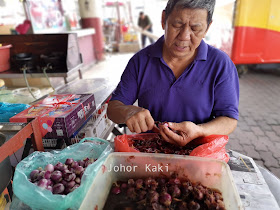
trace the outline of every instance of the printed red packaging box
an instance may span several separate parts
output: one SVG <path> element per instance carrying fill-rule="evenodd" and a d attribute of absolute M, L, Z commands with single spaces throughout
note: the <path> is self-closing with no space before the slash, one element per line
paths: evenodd
<path fill-rule="evenodd" d="M 57 95 L 52 95 L 40 101 L 36 104 L 27 109 L 11 118 L 10 117 L 10 122 L 27 122 L 31 119 L 38 118 L 42 135 L 45 138 L 67 138 L 71 137 L 74 132 L 81 127 L 84 122 L 89 118 L 91 114 L 95 111 L 96 107 L 94 96 L 93 94 L 61 94 Z"/>

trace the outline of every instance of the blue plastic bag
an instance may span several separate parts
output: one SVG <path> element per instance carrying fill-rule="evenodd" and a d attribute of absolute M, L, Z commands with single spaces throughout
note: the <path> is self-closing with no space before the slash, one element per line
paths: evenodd
<path fill-rule="evenodd" d="M 9 122 L 9 119 L 15 115 L 21 112 L 29 107 L 30 107 L 30 105 L 24 104 L 14 104 L 10 103 L 0 102 L 0 122 Z"/>
<path fill-rule="evenodd" d="M 13 191 L 16 196 L 27 205 L 33 209 L 70 209 L 78 209 L 80 206 L 96 174 L 99 169 L 108 155 L 108 154 L 112 152 L 112 148 L 110 147 L 109 142 L 98 138 L 85 138 L 80 143 L 72 145 L 60 151 L 42 152 L 34 152 L 24 159 L 17 165 L 13 181 Z M 86 157 L 98 159 L 87 167 L 83 175 L 80 186 L 72 192 L 66 195 L 53 194 L 49 191 L 41 188 L 32 183 L 28 180 L 31 172 L 39 167 L 44 168 L 48 163 L 55 164 L 59 161 L 64 163 L 67 158 L 72 158 L 77 161 L 86 158 Z M 11 209 L 17 209 L 17 207 L 11 204 Z M 87 140 L 92 142 L 83 142 Z"/>

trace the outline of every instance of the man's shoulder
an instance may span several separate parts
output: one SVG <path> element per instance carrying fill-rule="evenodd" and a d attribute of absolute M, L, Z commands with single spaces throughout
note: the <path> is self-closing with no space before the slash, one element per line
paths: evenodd
<path fill-rule="evenodd" d="M 131 60 L 137 63 L 139 62 L 143 63 L 149 59 L 150 55 L 150 53 L 149 46 L 147 47 L 142 49 L 135 53 L 131 58 Z"/>
<path fill-rule="evenodd" d="M 228 54 L 221 50 L 213 46 L 209 45 L 208 46 L 208 59 L 210 59 L 212 64 L 214 64 L 212 70 L 218 74 L 221 74 L 228 78 L 229 75 L 233 75 L 233 72 L 234 74 L 236 68 L 234 63 L 232 61 Z"/>
<path fill-rule="evenodd" d="M 227 58 L 225 59 L 230 59 L 229 55 L 223 51 L 211 45 L 207 44 L 208 46 L 208 55 L 213 56 L 214 56 L 219 59 L 223 59 Z"/>

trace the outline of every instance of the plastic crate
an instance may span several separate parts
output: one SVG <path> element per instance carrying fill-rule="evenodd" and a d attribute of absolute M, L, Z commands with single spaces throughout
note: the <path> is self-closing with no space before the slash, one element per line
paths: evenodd
<path fill-rule="evenodd" d="M 46 147 L 56 147 L 57 145 L 57 143 L 58 139 L 42 139 L 43 143 L 43 146 Z"/>

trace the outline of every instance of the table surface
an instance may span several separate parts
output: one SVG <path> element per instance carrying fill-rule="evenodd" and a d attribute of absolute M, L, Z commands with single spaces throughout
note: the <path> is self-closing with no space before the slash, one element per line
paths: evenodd
<path fill-rule="evenodd" d="M 261 210 L 268 210 L 266 209 L 275 210 L 279 210 L 280 202 L 280 180 L 274 175 L 267 170 L 257 165 L 252 158 L 246 156 L 234 151 L 229 151 L 228 153 L 230 157 L 228 164 L 231 170 L 235 184 L 236 184 L 238 192 L 242 201 L 245 210 L 252 210 L 256 209 Z"/>
<path fill-rule="evenodd" d="M 68 71 L 58 72 L 54 72 L 50 70 L 47 70 L 47 73 L 48 77 L 70 77 L 74 74 L 77 73 L 78 75 L 78 70 L 80 69 L 82 65 L 79 65 L 74 68 Z M 24 76 L 23 71 L 12 69 L 14 70 L 9 70 L 2 72 L 0 72 L 0 77 L 3 78 L 23 78 Z M 46 76 L 42 73 L 44 72 L 33 72 L 31 73 L 27 72 L 26 75 L 27 78 L 37 78 L 44 77 Z"/>
<path fill-rule="evenodd" d="M 96 109 L 99 109 L 105 101 L 109 98 L 116 87 L 116 85 L 112 84 L 109 79 L 101 78 L 97 78 L 93 79 L 86 79 L 76 80 L 64 85 L 64 86 L 55 91 L 55 94 L 94 94 L 96 105 Z"/>

